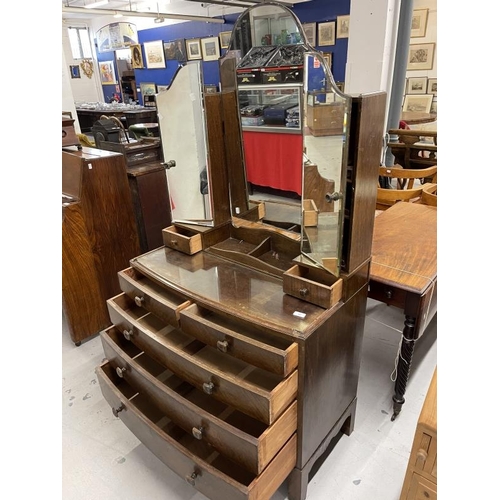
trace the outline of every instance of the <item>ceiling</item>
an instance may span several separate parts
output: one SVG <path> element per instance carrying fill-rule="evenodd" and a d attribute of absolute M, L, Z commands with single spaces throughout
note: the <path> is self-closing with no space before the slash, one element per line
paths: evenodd
<path fill-rule="evenodd" d="M 105 18 L 112 18 L 116 11 L 126 17 L 126 12 L 133 12 L 132 17 L 138 29 L 144 29 L 154 25 L 154 17 L 161 17 L 169 18 L 168 14 L 172 14 L 174 18 L 180 19 L 178 16 L 201 16 L 211 18 L 240 12 L 253 5 L 263 2 L 264 0 L 163 0 L 156 1 L 146 0 L 108 0 L 107 4 L 98 6 L 94 8 L 84 8 L 90 4 L 94 3 L 98 0 L 62 0 L 62 20 L 68 20 L 94 23 Z M 296 3 L 306 2 L 311 0 L 281 0 L 281 3 L 291 6 Z M 138 17 L 139 13 L 145 13 L 145 17 Z"/>

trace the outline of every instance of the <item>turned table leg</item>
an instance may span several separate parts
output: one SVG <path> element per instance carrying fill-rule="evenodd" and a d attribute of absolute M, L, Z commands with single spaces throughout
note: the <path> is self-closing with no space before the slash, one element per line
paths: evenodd
<path fill-rule="evenodd" d="M 409 376 L 414 349 L 417 338 L 416 322 L 416 318 L 411 316 L 406 315 L 405 320 L 401 346 L 398 358 L 396 381 L 395 382 L 395 392 L 393 396 L 393 414 L 390 421 L 394 421 L 400 412 L 405 401 L 404 396 Z"/>

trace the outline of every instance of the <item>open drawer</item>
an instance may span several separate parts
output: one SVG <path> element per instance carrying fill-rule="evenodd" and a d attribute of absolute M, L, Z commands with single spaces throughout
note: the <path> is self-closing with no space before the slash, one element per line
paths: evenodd
<path fill-rule="evenodd" d="M 198 439 L 178 426 L 156 407 L 147 395 L 139 392 L 116 374 L 112 366 L 107 362 L 96 370 L 102 393 L 107 402 L 111 405 L 113 412 L 136 436 L 144 444 L 165 464 L 199 491 L 211 499 L 252 500 L 268 500 L 290 473 L 295 465 L 297 452 L 297 438 L 295 432 L 261 474 L 257 475 L 248 471 L 215 450 L 207 443 Z"/>

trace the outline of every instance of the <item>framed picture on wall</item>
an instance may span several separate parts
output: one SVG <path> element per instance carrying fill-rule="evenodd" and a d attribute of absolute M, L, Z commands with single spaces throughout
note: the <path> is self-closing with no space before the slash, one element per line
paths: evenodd
<path fill-rule="evenodd" d="M 325 46 L 334 45 L 335 43 L 336 21 L 331 21 L 333 22 L 318 23 L 318 46 Z"/>
<path fill-rule="evenodd" d="M 187 56 L 188 60 L 197 60 L 202 59 L 201 45 L 199 37 L 194 39 L 187 39 L 186 42 Z"/>
<path fill-rule="evenodd" d="M 218 86 L 213 84 L 209 84 L 211 85 L 204 85 L 204 92 L 207 94 L 213 94 L 218 92 Z"/>
<path fill-rule="evenodd" d="M 182 62 L 187 60 L 187 55 L 186 50 L 185 43 L 184 39 L 177 39 L 177 40 L 166 42 L 164 42 L 164 51 L 166 60 L 176 60 Z"/>
<path fill-rule="evenodd" d="M 80 73 L 80 67 L 77 65 L 70 65 L 70 70 L 71 78 L 81 78 Z"/>
<path fill-rule="evenodd" d="M 169 87 L 168 85 L 157 85 L 157 92 L 159 93 L 167 91 Z"/>
<path fill-rule="evenodd" d="M 409 49 L 407 70 L 428 70 L 432 69 L 434 56 L 435 43 L 425 43 L 421 44 L 410 44 Z"/>
<path fill-rule="evenodd" d="M 155 95 L 157 92 L 156 84 L 151 82 L 141 82 L 140 85 L 141 92 L 143 96 L 143 97 L 147 95 Z"/>
<path fill-rule="evenodd" d="M 147 42 L 144 43 L 144 49 L 147 69 L 153 69 L 164 68 L 166 67 L 163 43 L 162 39 L 157 41 Z"/>
<path fill-rule="evenodd" d="M 407 85 L 406 94 L 427 94 L 427 77 L 411 77 L 407 79 Z"/>
<path fill-rule="evenodd" d="M 433 114 L 437 114 L 437 100 L 433 100 L 431 104 L 430 113 Z"/>
<path fill-rule="evenodd" d="M 208 38 L 202 38 L 201 41 L 202 55 L 204 61 L 214 61 L 220 58 L 219 37 L 210 37 Z"/>
<path fill-rule="evenodd" d="M 426 95 L 410 95 L 406 94 L 404 98 L 403 107 L 402 112 L 408 112 L 429 113 L 430 111 L 434 95 L 424 94 Z"/>
<path fill-rule="evenodd" d="M 314 23 L 306 23 L 302 25 L 306 38 L 307 41 L 311 46 L 315 47 L 316 45 L 316 23 L 312 22 Z"/>
<path fill-rule="evenodd" d="M 102 85 L 116 85 L 116 78 L 115 74 L 113 61 L 106 61 L 104 62 L 99 62 L 99 71 Z"/>
<path fill-rule="evenodd" d="M 130 46 L 131 54 L 132 68 L 135 69 L 140 69 L 144 68 L 144 66 L 142 54 L 142 49 L 140 44 L 134 44 Z"/>
<path fill-rule="evenodd" d="M 328 68 L 332 69 L 332 53 L 326 52 L 321 52 L 322 55 Z"/>
<path fill-rule="evenodd" d="M 428 12 L 429 9 L 417 9 L 412 12 L 411 29 L 411 38 L 418 37 L 425 37 L 427 24 Z"/>
<path fill-rule="evenodd" d="M 435 96 L 437 96 L 437 78 L 429 78 L 427 84 L 427 92 L 428 94 L 432 94 Z"/>
<path fill-rule="evenodd" d="M 348 38 L 349 36 L 349 26 L 350 16 L 348 15 L 344 15 L 342 16 L 338 16 L 337 19 L 337 38 Z"/>
<path fill-rule="evenodd" d="M 225 49 L 229 47 L 230 40 L 231 34 L 233 32 L 229 31 L 219 32 L 220 48 L 221 48 Z"/>

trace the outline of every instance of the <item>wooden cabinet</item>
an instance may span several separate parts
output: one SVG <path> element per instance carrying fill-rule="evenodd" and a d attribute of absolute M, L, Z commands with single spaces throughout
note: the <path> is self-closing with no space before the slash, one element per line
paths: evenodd
<path fill-rule="evenodd" d="M 344 133 L 343 129 L 344 125 L 344 104 L 341 102 L 335 102 L 331 103 L 326 103 L 310 105 L 309 103 L 307 106 L 307 125 L 312 135 L 315 136 L 340 135 Z"/>
<path fill-rule="evenodd" d="M 417 426 L 400 500 L 437 500 L 437 368 L 436 368 L 427 393 Z"/>
<path fill-rule="evenodd" d="M 121 154 L 85 147 L 78 151 L 63 151 L 62 156 L 62 288 L 63 306 L 71 338 L 78 346 L 83 339 L 94 335 L 111 324 L 105 301 L 119 292 L 117 272 L 128 264 L 130 258 L 139 253 L 139 246 L 124 158 Z"/>

